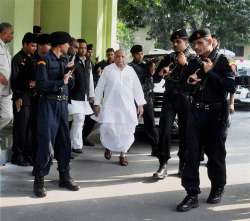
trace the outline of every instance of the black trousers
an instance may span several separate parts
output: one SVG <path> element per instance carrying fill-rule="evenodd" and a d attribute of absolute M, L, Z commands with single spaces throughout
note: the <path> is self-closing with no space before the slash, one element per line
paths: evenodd
<path fill-rule="evenodd" d="M 32 145 L 32 157 L 34 162 L 35 162 L 37 149 L 37 127 L 38 105 L 39 97 L 37 96 L 33 96 L 31 99 L 31 111 L 30 115 L 31 121 L 31 129 L 32 141 L 31 139 Z"/>
<path fill-rule="evenodd" d="M 38 104 L 37 129 L 37 149 L 35 165 L 34 170 L 36 176 L 44 176 L 48 175 L 53 157 L 53 151 L 55 157 L 58 162 L 58 169 L 60 173 L 65 173 L 63 172 L 69 171 L 69 166 L 71 151 L 71 147 L 69 130 L 68 119 L 68 101 L 62 101 L 50 100 L 44 97 L 40 97 Z"/>
<path fill-rule="evenodd" d="M 188 115 L 187 114 L 190 107 L 190 103 L 186 95 L 180 93 L 168 95 L 170 94 L 164 93 L 164 100 L 160 118 L 159 137 L 158 152 L 158 156 L 160 163 L 167 163 L 171 157 L 170 153 L 171 147 L 171 133 L 174 121 L 177 114 L 178 118 L 179 138 L 179 148 L 178 155 L 180 160 L 183 160 L 186 147 L 185 141 L 185 133 L 187 129 L 187 119 Z"/>
<path fill-rule="evenodd" d="M 146 102 L 148 103 L 143 106 L 144 110 L 143 114 L 144 128 L 146 134 L 150 144 L 152 148 L 152 153 L 154 154 L 157 150 L 157 146 L 159 138 L 158 131 L 155 125 L 154 112 L 153 101 L 151 100 Z"/>
<path fill-rule="evenodd" d="M 200 154 L 203 149 L 208 158 L 207 166 L 208 176 L 211 182 L 211 188 L 224 187 L 226 183 L 226 162 L 225 164 L 226 155 L 225 142 L 226 142 L 228 123 L 228 109 L 226 101 L 221 108 L 214 109 L 212 110 L 198 109 L 194 106 L 191 110 L 189 125 L 189 128 L 187 132 L 187 140 L 192 140 L 192 145 L 189 145 L 187 150 L 185 154 L 185 164 L 183 173 L 182 178 L 182 185 L 186 190 L 188 194 L 196 194 L 200 193 L 199 183 L 200 184 L 199 176 Z"/>
<path fill-rule="evenodd" d="M 93 129 L 96 123 L 96 120 L 95 122 L 92 118 L 91 120 L 91 115 L 86 115 L 85 118 L 84 124 L 82 132 L 83 140 L 87 140 L 86 139 Z"/>
<path fill-rule="evenodd" d="M 20 111 L 18 113 L 16 107 L 15 102 L 13 102 L 13 112 L 14 116 L 13 127 L 13 144 L 12 148 L 13 154 L 13 159 L 21 155 L 22 156 L 27 160 L 31 158 L 32 158 L 32 136 L 31 131 L 32 133 L 31 122 L 30 114 L 31 112 L 31 106 L 29 105 L 24 105 L 22 106 Z"/>

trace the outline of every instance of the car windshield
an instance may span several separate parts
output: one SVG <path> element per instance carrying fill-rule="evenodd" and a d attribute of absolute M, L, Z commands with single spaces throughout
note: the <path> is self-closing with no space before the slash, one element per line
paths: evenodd
<path fill-rule="evenodd" d="M 241 76 L 245 76 L 243 75 L 247 76 L 250 76 L 250 68 L 240 68 L 238 71 L 238 75 Z"/>

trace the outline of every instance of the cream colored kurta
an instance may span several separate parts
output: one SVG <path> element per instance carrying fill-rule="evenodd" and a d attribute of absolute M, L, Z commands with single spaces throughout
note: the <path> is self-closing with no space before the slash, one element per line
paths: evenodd
<path fill-rule="evenodd" d="M 83 101 L 71 100 L 71 102 L 68 106 L 69 115 L 78 114 L 89 115 L 93 114 L 93 111 L 88 100 L 87 95 L 85 95 L 85 101 Z M 95 96 L 94 91 L 94 85 L 92 69 L 90 71 L 89 88 L 89 97 L 93 98 Z M 82 60 L 82 61 L 84 65 L 85 60 L 86 59 Z"/>
<path fill-rule="evenodd" d="M 146 103 L 141 85 L 136 73 L 133 68 L 127 65 L 126 64 L 125 68 L 121 71 L 114 63 L 105 67 L 105 68 L 98 82 L 95 92 L 95 105 L 101 105 L 101 111 L 98 119 L 101 124 L 100 129 L 101 141 L 105 148 L 107 148 L 113 151 L 123 152 L 127 152 L 130 147 L 134 141 L 134 136 L 135 128 L 138 123 L 135 101 L 137 105 L 142 105 Z"/>
<path fill-rule="evenodd" d="M 10 55 L 8 46 L 0 39 L 0 73 L 4 75 L 7 80 L 9 81 L 11 72 L 11 55 Z M 10 85 L 11 84 L 6 85 L 2 85 L 0 82 L 0 96 L 6 96 L 11 94 Z"/>

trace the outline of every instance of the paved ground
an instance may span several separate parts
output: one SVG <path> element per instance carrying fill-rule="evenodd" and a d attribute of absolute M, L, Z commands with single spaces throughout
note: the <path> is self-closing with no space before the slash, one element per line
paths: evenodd
<path fill-rule="evenodd" d="M 180 184 L 180 179 L 176 177 L 178 162 L 175 150 L 169 164 L 169 175 L 166 180 L 155 182 L 151 177 L 158 165 L 156 160 L 149 156 L 150 148 L 142 141 L 136 143 L 129 154 L 129 167 L 121 167 L 117 164 L 118 156 L 114 156 L 111 161 L 106 161 L 103 157 L 103 150 L 99 147 L 89 149 L 72 161 L 72 175 L 81 186 L 81 190 L 77 192 L 70 192 L 59 188 L 57 182 L 56 162 L 47 178 L 48 198 L 40 199 L 35 198 L 32 193 L 32 185 L 31 168 L 18 167 L 8 164 L 0 169 L 1 173 L 1 202 L 0 206 L 1 220 L 6 221 L 38 221 L 42 220 L 51 221 L 67 220 L 76 221 L 175 221 L 183 220 L 189 221 L 245 221 L 250 220 L 250 146 L 249 142 L 250 132 L 250 112 L 238 112 L 233 116 L 232 125 L 229 134 L 228 147 L 228 183 L 223 201 L 220 205 L 211 206 L 205 203 L 209 190 L 209 182 L 206 175 L 206 167 L 201 165 L 201 180 L 202 192 L 200 196 L 200 208 L 186 213 L 175 213 L 176 204 L 181 201 L 185 194 Z"/>

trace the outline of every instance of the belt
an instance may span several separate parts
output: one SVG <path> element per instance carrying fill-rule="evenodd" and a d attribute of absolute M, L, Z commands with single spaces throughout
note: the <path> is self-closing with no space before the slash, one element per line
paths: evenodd
<path fill-rule="evenodd" d="M 45 97 L 52 100 L 63 101 L 68 101 L 68 96 L 64 95 L 44 95 Z"/>
<path fill-rule="evenodd" d="M 206 103 L 198 102 L 193 102 L 193 106 L 197 109 L 206 110 L 206 111 L 220 109 L 222 108 L 224 103 L 220 102 L 216 103 L 208 103 L 210 104 Z"/>

